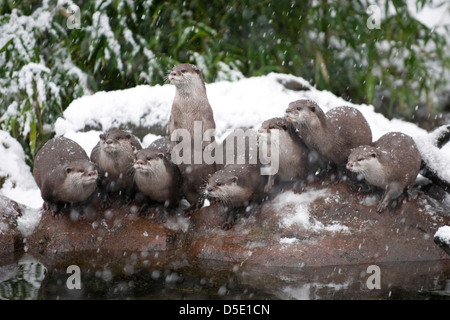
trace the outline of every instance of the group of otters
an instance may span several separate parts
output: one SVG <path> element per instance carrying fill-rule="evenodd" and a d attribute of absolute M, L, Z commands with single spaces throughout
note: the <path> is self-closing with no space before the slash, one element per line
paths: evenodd
<path fill-rule="evenodd" d="M 371 130 L 366 120 L 358 109 L 346 106 L 334 108 L 326 113 L 313 101 L 304 99 L 291 102 L 285 112 L 284 117 L 270 119 L 262 123 L 257 138 L 269 141 L 268 137 L 274 129 L 279 130 L 279 169 L 275 175 L 261 175 L 259 161 L 255 164 L 175 164 L 170 158 L 170 152 L 178 142 L 168 139 L 176 129 L 181 128 L 193 133 L 195 121 L 201 121 L 203 131 L 216 128 L 213 113 L 207 97 L 205 83 L 199 68 L 191 64 L 179 64 L 172 69 L 168 78 L 176 88 L 168 128 L 168 136 L 158 139 L 144 149 L 136 137 L 128 131 L 114 129 L 100 135 L 100 140 L 92 151 L 90 158 L 82 147 L 72 140 L 62 137 L 52 138 L 39 150 L 35 158 L 33 174 L 44 201 L 43 208 L 51 211 L 53 216 L 61 214 L 63 208 L 70 206 L 83 208 L 95 197 L 100 197 L 103 209 L 110 206 L 110 195 L 114 193 L 127 203 L 138 198 L 142 206 L 139 212 L 146 212 L 150 203 L 158 203 L 169 211 L 178 207 L 183 196 L 191 206 L 182 212 L 187 217 L 203 205 L 204 199 L 209 199 L 211 204 L 220 203 L 230 211 L 229 216 L 221 228 L 230 229 L 234 222 L 232 210 L 262 199 L 277 181 L 305 181 L 312 170 L 317 170 L 317 164 L 310 160 L 312 151 L 340 172 L 346 172 L 369 185 L 384 189 L 384 194 L 376 207 L 377 212 L 383 212 L 393 200 L 405 195 L 407 200 L 412 197 L 410 192 L 421 167 L 421 156 L 412 138 L 400 132 L 389 132 L 373 143 Z"/>

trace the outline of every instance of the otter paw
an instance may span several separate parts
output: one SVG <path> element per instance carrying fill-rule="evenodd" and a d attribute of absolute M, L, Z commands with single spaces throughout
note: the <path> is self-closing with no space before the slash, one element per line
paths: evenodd
<path fill-rule="evenodd" d="M 387 206 L 386 204 L 380 202 L 377 206 L 376 211 L 379 213 L 381 213 L 386 210 Z"/>
<path fill-rule="evenodd" d="M 234 223 L 235 222 L 226 221 L 228 222 L 223 223 L 222 225 L 222 229 L 226 231 L 230 230 L 233 227 Z"/>

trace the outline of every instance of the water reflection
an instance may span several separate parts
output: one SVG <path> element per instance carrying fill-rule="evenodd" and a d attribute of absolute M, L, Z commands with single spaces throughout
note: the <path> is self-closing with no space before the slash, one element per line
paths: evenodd
<path fill-rule="evenodd" d="M 38 293 L 47 271 L 44 265 L 35 259 L 30 255 L 25 255 L 15 263 L 3 266 L 0 267 L 0 299 L 19 300 L 31 300 L 38 299 Z"/>
<path fill-rule="evenodd" d="M 367 265 L 334 266 L 315 268 L 266 268 L 262 266 L 250 266 L 204 261 L 191 262 L 181 261 L 172 261 L 166 257 L 146 254 L 137 254 L 113 256 L 94 254 L 39 260 L 30 255 L 25 255 L 16 262 L 0 267 L 0 299 L 281 299 L 285 300 L 302 299 L 450 299 L 450 266 L 448 262 L 392 263 L 379 264 L 381 272 L 381 289 L 369 289 L 367 285 Z M 67 284 L 68 279 L 72 274 L 66 270 L 71 265 L 77 265 L 80 269 L 81 289 L 70 289 Z"/>

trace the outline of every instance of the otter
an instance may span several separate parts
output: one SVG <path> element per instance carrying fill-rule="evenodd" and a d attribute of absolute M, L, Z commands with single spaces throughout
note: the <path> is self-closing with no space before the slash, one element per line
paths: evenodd
<path fill-rule="evenodd" d="M 82 208 L 90 199 L 97 187 L 97 182 L 98 174 L 94 164 L 89 161 L 89 157 L 85 151 L 79 144 L 72 140 L 64 137 L 58 137 L 47 141 L 41 149 L 37 152 L 34 163 L 33 174 L 35 180 L 41 192 L 41 195 L 44 201 L 44 209 L 50 209 L 53 217 L 59 215 L 62 208 L 66 206 L 67 204 L 80 207 L 80 214 L 84 214 Z"/>
<path fill-rule="evenodd" d="M 92 150 L 90 160 L 96 164 L 99 172 L 100 180 L 100 187 L 102 202 L 102 207 L 106 208 L 110 206 L 110 200 L 109 195 L 113 193 L 119 193 L 122 197 L 122 203 L 130 203 L 134 188 L 132 170 L 135 157 L 134 152 L 143 148 L 137 138 L 132 134 L 124 130 L 114 129 L 100 135 L 100 140 Z"/>
<path fill-rule="evenodd" d="M 228 230 L 234 225 L 234 220 L 233 209 L 236 209 L 247 206 L 252 202 L 261 200 L 264 195 L 264 188 L 267 182 L 267 176 L 261 175 L 260 169 L 262 165 L 256 164 L 228 164 L 222 169 L 209 176 L 208 181 L 204 190 L 205 197 L 215 202 L 219 202 L 227 208 L 227 217 L 226 221 L 222 226 L 223 229 Z"/>
<path fill-rule="evenodd" d="M 168 134 L 171 140 L 168 150 L 171 155 L 171 160 L 177 164 L 180 170 L 183 181 L 182 190 L 185 198 L 190 203 L 190 207 L 184 211 L 184 215 L 188 216 L 195 210 L 201 207 L 204 201 L 201 189 L 204 185 L 208 175 L 214 173 L 215 169 L 215 164 L 206 164 L 203 160 L 199 163 L 194 163 L 194 128 L 196 124 L 201 124 L 201 133 L 203 134 L 208 130 L 215 131 L 215 124 L 213 112 L 208 100 L 206 92 L 206 88 L 201 71 L 197 66 L 190 64 L 180 64 L 173 68 L 168 77 L 171 83 L 175 85 L 176 91 L 172 106 L 168 128 Z M 190 163 L 178 162 L 172 152 L 179 141 L 179 130 L 181 129 L 190 134 L 191 142 L 187 141 L 187 147 L 190 143 L 191 156 Z M 195 147 L 203 149 L 198 151 L 203 151 L 206 146 L 215 140 L 214 134 L 212 134 L 209 142 L 203 141 L 201 146 Z"/>
<path fill-rule="evenodd" d="M 309 171 L 308 150 L 306 146 L 296 133 L 293 125 L 284 118 L 277 117 L 266 120 L 262 123 L 258 131 L 258 139 L 259 147 L 270 149 L 271 137 L 273 130 L 278 130 L 279 134 L 279 140 L 276 147 L 279 153 L 279 168 L 277 174 L 269 176 L 264 191 L 269 192 L 277 179 L 281 181 L 292 181 L 297 180 L 301 181 L 307 178 Z"/>
<path fill-rule="evenodd" d="M 286 111 L 285 116 L 288 121 L 293 123 L 300 137 L 309 149 L 314 150 L 325 157 L 332 162 L 339 168 L 345 168 L 348 157 L 352 149 L 361 145 L 368 145 L 372 143 L 372 133 L 368 123 L 362 114 L 358 109 L 346 106 L 334 108 L 325 113 L 322 110 L 314 101 L 302 99 L 290 103 Z"/>
<path fill-rule="evenodd" d="M 164 204 L 164 207 L 170 210 L 177 207 L 179 203 L 181 195 L 180 191 L 181 183 L 180 173 L 178 167 L 168 159 L 164 151 L 158 148 L 158 143 L 151 145 L 144 149 L 140 150 L 135 154 L 134 171 L 134 178 L 138 191 L 143 195 L 151 200 Z M 141 207 L 140 212 L 143 213 L 147 209 L 148 201 Z"/>
<path fill-rule="evenodd" d="M 407 135 L 399 132 L 391 132 L 382 136 L 372 145 L 364 145 L 354 148 L 351 152 L 348 160 L 347 167 L 352 172 L 359 173 L 370 184 L 385 190 L 384 196 L 379 202 L 377 206 L 377 212 L 383 212 L 388 206 L 391 201 L 397 198 L 405 191 L 408 199 L 412 199 L 411 189 L 414 184 L 421 167 L 422 158 L 416 145 L 413 139 Z"/>

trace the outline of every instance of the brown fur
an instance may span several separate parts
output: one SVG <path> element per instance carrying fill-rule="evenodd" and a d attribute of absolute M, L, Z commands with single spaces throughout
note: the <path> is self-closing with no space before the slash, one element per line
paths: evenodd
<path fill-rule="evenodd" d="M 77 204 L 85 202 L 89 199 L 96 189 L 97 181 L 97 171 L 93 163 L 91 163 L 84 149 L 74 141 L 63 137 L 50 139 L 38 152 L 35 158 L 33 173 L 34 178 L 41 191 L 41 196 L 45 202 L 45 206 L 51 208 L 53 215 L 59 212 L 62 206 L 66 204 Z"/>
<path fill-rule="evenodd" d="M 368 183 L 376 186 L 385 190 L 385 194 L 377 206 L 377 211 L 381 212 L 385 210 L 391 201 L 400 196 L 405 189 L 409 197 L 412 197 L 410 191 L 414 184 L 421 167 L 421 156 L 413 139 L 405 134 L 398 132 L 390 132 L 381 137 L 371 146 L 360 146 L 352 150 L 348 161 L 347 168 L 352 171 L 360 173 L 365 178 Z"/>
<path fill-rule="evenodd" d="M 325 114 L 319 106 L 314 101 L 306 100 L 298 100 L 290 103 L 286 113 L 287 120 L 293 123 L 297 130 L 299 135 L 308 147 L 308 148 L 316 151 L 330 160 L 340 167 L 345 166 L 348 156 L 353 148 L 362 145 L 367 145 L 372 143 L 372 134 L 368 123 L 360 111 L 352 107 L 341 107 L 333 108 Z M 304 120 L 299 118 L 303 112 L 305 116 Z"/>
<path fill-rule="evenodd" d="M 126 131 L 120 130 L 112 130 L 100 135 L 100 140 L 91 152 L 91 161 L 97 165 L 100 177 L 100 183 L 102 194 L 103 207 L 109 207 L 109 194 L 121 192 L 125 201 L 129 201 L 133 191 L 133 185 L 132 168 L 135 156 L 134 155 L 135 151 L 143 149 L 141 145 L 135 136 Z"/>
<path fill-rule="evenodd" d="M 308 150 L 306 146 L 295 132 L 293 125 L 284 118 L 273 118 L 267 120 L 262 123 L 258 132 L 260 146 L 261 148 L 261 135 L 266 132 L 269 136 L 272 130 L 279 130 L 279 169 L 277 174 L 269 177 L 267 184 L 265 188 L 265 192 L 269 192 L 273 185 L 276 179 L 283 181 L 304 180 L 307 176 L 309 171 L 308 156 Z M 268 142 L 271 140 L 268 136 Z"/>
<path fill-rule="evenodd" d="M 228 209 L 228 219 L 222 227 L 225 229 L 230 229 L 234 223 L 233 209 L 247 206 L 252 202 L 261 200 L 264 195 L 264 187 L 267 182 L 267 176 L 260 174 L 261 165 L 241 164 L 229 164 L 209 177 L 204 193 L 206 197 L 212 200 L 221 202 Z"/>
<path fill-rule="evenodd" d="M 181 182 L 180 172 L 177 166 L 168 160 L 163 150 L 161 150 L 154 146 L 150 145 L 150 146 L 137 152 L 134 164 L 134 179 L 139 192 L 150 199 L 163 204 L 169 209 L 176 208 L 179 203 L 181 194 L 180 192 Z"/>
<path fill-rule="evenodd" d="M 207 97 L 205 84 L 200 70 L 195 65 L 187 64 L 181 64 L 174 67 L 169 76 L 169 80 L 176 86 L 176 93 L 173 101 L 168 128 L 168 134 L 170 138 L 176 129 L 186 129 L 194 138 L 194 121 L 201 121 L 203 134 L 207 129 L 215 129 L 215 123 L 212 109 L 210 105 Z M 208 174 L 214 173 L 215 169 L 215 165 L 201 164 L 194 164 L 194 148 L 193 141 L 191 141 L 192 158 L 190 164 L 178 164 L 182 176 L 183 182 L 182 189 L 184 196 L 192 206 L 185 211 L 185 215 L 190 215 L 193 210 L 200 208 L 203 203 L 202 193 L 201 189 L 205 184 Z M 169 151 L 172 151 L 178 141 L 170 141 Z M 202 151 L 208 143 L 203 141 Z M 214 137 L 210 140 L 214 142 Z"/>

